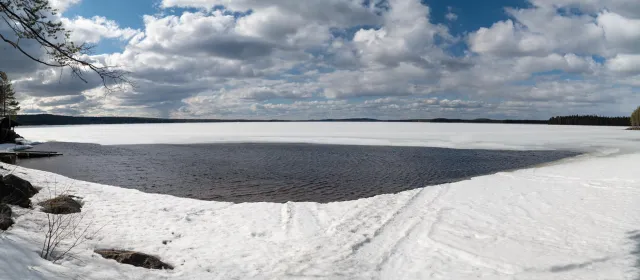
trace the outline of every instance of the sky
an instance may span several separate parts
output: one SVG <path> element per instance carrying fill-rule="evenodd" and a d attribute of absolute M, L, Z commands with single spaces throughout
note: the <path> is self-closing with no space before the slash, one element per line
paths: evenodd
<path fill-rule="evenodd" d="M 640 104 L 640 7 L 634 0 L 347 0 L 115 0 L 49 0 L 61 12 L 53 18 L 62 22 L 71 33 L 70 41 L 96 45 L 89 59 L 128 71 L 135 86 L 107 93 L 96 76 L 88 74 L 88 84 L 73 78 L 68 72 L 33 63 L 6 44 L 0 43 L 0 71 L 5 71 L 14 82 L 24 113 L 46 113 L 95 116 L 134 116 L 180 118 L 310 119 L 325 118 L 370 118 L 389 119 L 446 117 L 451 118 L 546 119 L 552 116 L 569 114 L 628 115 Z M 34 56 L 45 56 L 40 48 L 28 41 L 22 42 Z M 0 33 L 7 34 L 7 26 L 0 22 Z"/>

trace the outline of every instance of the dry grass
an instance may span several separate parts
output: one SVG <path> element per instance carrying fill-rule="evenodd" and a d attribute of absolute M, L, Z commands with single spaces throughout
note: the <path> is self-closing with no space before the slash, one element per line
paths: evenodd
<path fill-rule="evenodd" d="M 90 235 L 95 235 L 99 230 L 94 233 L 88 234 L 93 222 L 84 223 L 86 217 L 84 213 L 56 214 L 55 211 L 49 211 L 50 213 L 46 213 L 47 223 L 44 228 L 45 236 L 40 254 L 42 258 L 56 262 L 69 255 L 71 251 L 88 239 Z M 38 205 L 44 206 L 42 210 L 46 210 L 47 205 L 65 198 L 72 198 L 73 196 L 69 195 L 69 188 L 65 188 L 59 192 L 56 186 L 53 188 L 48 188 L 49 194 L 49 199 L 38 203 Z"/>

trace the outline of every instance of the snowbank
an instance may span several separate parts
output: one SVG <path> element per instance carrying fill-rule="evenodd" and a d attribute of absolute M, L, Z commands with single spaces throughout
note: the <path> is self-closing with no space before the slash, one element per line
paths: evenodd
<path fill-rule="evenodd" d="M 23 138 L 17 138 L 16 140 L 17 144 L 15 143 L 8 143 L 0 144 L 0 152 L 11 152 L 27 150 L 33 148 L 34 145 L 38 145 L 42 143 L 43 142 L 33 141 L 27 140 Z"/>
<path fill-rule="evenodd" d="M 20 144 L 18 145 L 30 146 L 42 144 L 42 142 L 29 140 L 28 139 L 20 138 L 16 138 L 16 143 Z"/>
<path fill-rule="evenodd" d="M 34 147 L 30 145 L 15 144 L 7 143 L 5 144 L 0 144 L 0 151 L 5 152 L 9 152 L 20 151 L 30 149 Z"/>
<path fill-rule="evenodd" d="M 639 274 L 636 263 L 640 257 L 635 252 L 640 225 L 640 173 L 635 167 L 640 160 L 640 153 L 630 152 L 637 148 L 640 135 L 627 131 L 628 136 L 609 128 L 567 129 L 566 134 L 554 127 L 531 126 L 534 133 L 497 126 L 494 135 L 473 126 L 461 125 L 457 133 L 424 134 L 411 140 L 457 146 L 462 143 L 492 147 L 545 147 L 576 146 L 602 151 L 624 151 L 613 156 L 596 153 L 541 167 L 478 177 L 465 181 L 353 201 L 324 204 L 310 203 L 254 203 L 238 204 L 192 200 L 78 181 L 46 172 L 17 168 L 14 172 L 44 189 L 35 197 L 35 201 L 46 199 L 54 189 L 83 197 L 86 222 L 99 231 L 74 251 L 74 258 L 69 258 L 58 265 L 39 259 L 37 253 L 43 237 L 42 228 L 46 221 L 44 214 L 37 211 L 14 208 L 17 215 L 15 227 L 0 236 L 0 279 L 128 279 L 497 279 L 636 279 Z M 136 250 L 156 255 L 177 268 L 172 271 L 151 271 L 105 260 L 92 253 L 94 248 L 111 248 Z M 386 130 L 379 138 L 363 137 L 359 144 L 372 142 L 400 144 L 409 131 Z M 333 136 L 319 141 L 347 141 L 342 136 L 353 136 L 340 124 L 336 124 Z M 101 132 L 86 131 L 83 140 L 97 139 Z M 199 141 L 203 138 L 199 129 L 187 132 Z M 495 142 L 474 144 L 468 139 L 491 139 Z M 42 132 L 21 130 L 30 139 Z M 306 127 L 308 134 L 330 126 Z M 152 141 L 137 134 L 130 142 Z M 378 126 L 378 132 L 389 127 Z M 238 140 L 249 136 L 233 136 Z M 52 140 L 68 140 L 52 136 Z M 310 135 L 304 140 L 315 141 Z"/>

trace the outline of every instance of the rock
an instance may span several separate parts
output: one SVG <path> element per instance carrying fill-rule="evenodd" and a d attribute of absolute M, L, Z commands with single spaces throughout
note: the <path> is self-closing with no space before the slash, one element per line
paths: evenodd
<path fill-rule="evenodd" d="M 141 267 L 149 269 L 173 269 L 172 266 L 161 261 L 157 257 L 151 256 L 146 254 L 133 251 L 115 250 L 95 250 L 94 252 L 100 255 L 105 258 L 115 260 L 120 263 L 132 265 L 137 267 Z"/>
<path fill-rule="evenodd" d="M 8 228 L 14 224 L 14 222 L 11 217 L 12 213 L 11 209 L 8 205 L 4 204 L 0 204 L 0 230 L 6 231 Z"/>
<path fill-rule="evenodd" d="M 0 154 L 0 162 L 6 163 L 9 164 L 13 164 L 15 165 L 17 161 L 17 156 L 14 154 Z"/>
<path fill-rule="evenodd" d="M 23 138 L 19 135 L 14 131 L 10 129 L 0 128 L 0 143 L 16 143 L 16 139 L 19 138 Z"/>
<path fill-rule="evenodd" d="M 27 208 L 31 206 L 30 198 L 37 194 L 38 190 L 32 186 L 29 182 L 12 174 L 10 174 L 3 177 L 0 183 L 0 203 L 4 203 L 13 205 L 17 205 L 22 207 Z"/>
<path fill-rule="evenodd" d="M 46 213 L 55 214 L 68 214 L 77 213 L 81 212 L 82 204 L 76 200 L 71 196 L 66 195 L 62 195 L 55 198 L 40 202 L 38 205 L 42 206 L 42 211 Z"/>

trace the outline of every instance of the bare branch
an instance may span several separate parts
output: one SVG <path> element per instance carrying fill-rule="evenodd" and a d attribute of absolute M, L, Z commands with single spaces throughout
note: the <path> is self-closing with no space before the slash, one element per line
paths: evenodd
<path fill-rule="evenodd" d="M 60 68 L 70 68 L 72 75 L 86 83 L 90 82 L 84 76 L 85 70 L 95 73 L 100 77 L 103 86 L 109 91 L 116 89 L 120 86 L 134 86 L 127 76 L 130 73 L 113 66 L 103 66 L 80 56 L 90 54 L 93 46 L 85 44 L 77 45 L 69 40 L 70 32 L 63 27 L 61 22 L 56 22 L 47 19 L 49 14 L 56 13 L 47 0 L 0 0 L 0 14 L 4 14 L 3 19 L 11 29 L 18 39 L 14 41 L 0 34 L 0 39 L 12 46 L 30 59 L 43 65 Z M 30 54 L 20 46 L 20 39 L 35 40 L 44 50 L 47 56 L 52 62 L 45 61 Z"/>

